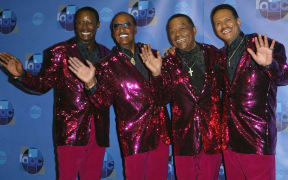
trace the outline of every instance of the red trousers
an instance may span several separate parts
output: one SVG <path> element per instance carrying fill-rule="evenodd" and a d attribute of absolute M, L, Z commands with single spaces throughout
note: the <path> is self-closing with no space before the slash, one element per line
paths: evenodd
<path fill-rule="evenodd" d="M 237 153 L 230 150 L 225 150 L 224 153 L 225 172 L 226 174 L 227 180 L 275 180 L 276 177 L 275 172 L 275 155 L 265 155 L 249 154 Z"/>
<path fill-rule="evenodd" d="M 124 158 L 125 164 L 125 172 L 126 180 L 167 180 L 168 171 L 169 151 L 169 146 L 165 144 L 160 140 L 158 147 L 154 150 L 148 152 L 132 155 Z"/>
<path fill-rule="evenodd" d="M 81 180 L 100 180 L 101 176 L 102 167 L 105 153 L 105 147 L 98 147 L 95 137 L 94 121 L 91 125 L 91 130 L 90 137 L 88 145 L 84 146 L 57 146 L 57 154 L 58 164 L 59 180 L 75 180 L 79 173 Z"/>
<path fill-rule="evenodd" d="M 203 151 L 201 151 L 201 153 L 197 155 L 191 156 L 174 156 L 176 172 L 177 180 L 218 180 L 219 173 L 220 167 L 222 160 L 222 154 L 207 154 Z"/>

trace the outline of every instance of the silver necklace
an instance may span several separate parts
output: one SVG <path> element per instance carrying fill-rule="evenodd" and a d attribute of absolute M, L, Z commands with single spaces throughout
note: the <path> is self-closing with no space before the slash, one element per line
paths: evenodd
<path fill-rule="evenodd" d="M 131 63 L 135 66 L 136 65 L 136 61 L 135 61 L 134 57 L 130 57 L 130 56 L 123 52 L 122 52 L 125 56 L 129 58 Z"/>
<path fill-rule="evenodd" d="M 231 59 L 235 54 L 240 47 L 240 46 L 244 40 L 245 39 L 245 35 L 244 35 L 241 41 L 238 45 L 237 48 L 233 51 L 232 55 L 228 58 L 228 64 L 229 68 L 230 66 L 231 62 L 230 64 L 231 60 Z"/>

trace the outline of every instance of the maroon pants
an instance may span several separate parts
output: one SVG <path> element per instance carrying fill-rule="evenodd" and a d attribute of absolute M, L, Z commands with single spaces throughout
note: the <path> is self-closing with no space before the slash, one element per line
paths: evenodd
<path fill-rule="evenodd" d="M 218 180 L 220 166 L 222 161 L 222 154 L 207 154 L 203 151 L 201 151 L 201 153 L 197 155 L 191 156 L 175 156 L 175 164 L 177 180 Z"/>
<path fill-rule="evenodd" d="M 92 126 L 88 145 L 84 146 L 57 146 L 58 169 L 59 175 L 59 180 L 75 180 L 79 172 L 81 180 L 100 180 L 102 167 L 105 153 L 105 147 L 99 147 L 96 142 L 95 136 L 94 123 L 90 126 Z"/>
<path fill-rule="evenodd" d="M 227 180 L 275 180 L 275 155 L 265 155 L 249 154 L 237 153 L 230 150 L 225 150 L 224 153 L 225 172 L 226 174 Z"/>
<path fill-rule="evenodd" d="M 158 147 L 154 150 L 148 152 L 132 155 L 124 158 L 125 164 L 125 172 L 126 180 L 167 180 L 168 171 L 169 151 L 169 146 L 160 141 Z"/>

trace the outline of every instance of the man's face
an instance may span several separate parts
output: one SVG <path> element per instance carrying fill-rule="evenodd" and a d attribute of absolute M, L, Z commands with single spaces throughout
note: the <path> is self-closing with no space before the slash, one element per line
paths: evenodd
<path fill-rule="evenodd" d="M 83 11 L 79 13 L 76 20 L 75 29 L 76 35 L 80 40 L 82 43 L 86 44 L 93 43 L 95 39 L 96 32 L 99 27 L 100 23 L 96 21 L 95 15 L 92 12 L 88 11 Z"/>
<path fill-rule="evenodd" d="M 185 51 L 189 51 L 193 49 L 194 48 L 196 44 L 195 39 L 196 32 L 196 28 L 191 25 L 185 17 L 175 17 L 177 18 L 173 18 L 169 23 L 168 28 L 168 33 L 170 41 L 174 47 Z"/>
<path fill-rule="evenodd" d="M 223 41 L 229 45 L 237 38 L 240 33 L 240 30 L 241 22 L 240 18 L 235 18 L 230 10 L 226 9 L 221 9 L 223 10 L 218 10 L 214 15 L 213 19 L 213 23 L 215 31 L 218 37 L 223 40 Z"/>
<path fill-rule="evenodd" d="M 120 14 L 114 19 L 113 24 L 113 36 L 117 43 L 122 47 L 128 49 L 132 48 L 135 42 L 135 34 L 137 33 L 137 29 L 132 20 L 131 17 L 125 14 Z"/>

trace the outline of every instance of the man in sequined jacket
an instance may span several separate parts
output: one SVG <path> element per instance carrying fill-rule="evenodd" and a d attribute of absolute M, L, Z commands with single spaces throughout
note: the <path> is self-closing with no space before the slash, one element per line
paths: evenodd
<path fill-rule="evenodd" d="M 91 93 L 91 101 L 98 107 L 108 107 L 113 104 L 116 116 L 117 130 L 125 167 L 125 175 L 127 180 L 166 180 L 168 172 L 169 146 L 170 140 L 168 134 L 168 130 L 167 123 L 169 122 L 167 109 L 163 106 L 159 106 L 155 101 L 155 89 L 151 82 L 151 76 L 139 56 L 141 44 L 135 42 L 135 34 L 137 33 L 136 22 L 133 16 L 124 12 L 120 12 L 113 17 L 111 24 L 111 32 L 116 44 L 110 56 L 106 57 L 97 68 L 98 75 L 95 80 L 95 67 L 88 63 L 88 67 L 75 58 L 71 58 L 70 63 L 70 69 L 81 79 L 85 82 Z"/>
<path fill-rule="evenodd" d="M 109 146 L 109 109 L 96 109 L 89 100 L 89 96 L 85 91 L 85 84 L 75 76 L 68 68 L 68 58 L 71 56 L 77 57 L 83 61 L 88 58 L 94 65 L 103 57 L 111 53 L 106 47 L 95 42 L 95 34 L 100 25 L 99 18 L 97 11 L 90 7 L 85 7 L 80 9 L 76 12 L 74 24 L 76 37 L 64 42 L 62 42 L 46 50 L 41 71 L 37 76 L 33 76 L 28 72 L 24 71 L 20 60 L 7 53 L 0 53 L 0 63 L 17 79 L 15 83 L 19 84 L 27 90 L 33 93 L 44 94 L 52 88 L 54 89 L 54 120 L 55 126 L 54 135 L 57 154 L 58 166 L 59 180 L 75 180 L 79 173 L 81 180 L 91 180 L 100 179 L 106 146 Z"/>
<path fill-rule="evenodd" d="M 189 16 L 182 14 L 176 14 L 169 18 L 166 28 L 168 37 L 172 46 L 176 48 L 176 52 L 168 56 L 162 61 L 161 57 L 154 57 L 149 47 L 143 48 L 142 53 L 145 64 L 151 71 L 154 76 L 154 85 L 157 89 L 159 98 L 158 102 L 164 104 L 170 103 L 172 116 L 172 141 L 175 163 L 177 179 L 182 180 L 199 179 L 218 180 L 219 170 L 222 159 L 222 147 L 221 138 L 222 132 L 220 106 L 220 75 L 220 65 L 223 61 L 223 57 L 220 51 L 212 45 L 203 44 L 195 42 L 196 28 L 193 22 Z"/>
<path fill-rule="evenodd" d="M 240 180 L 244 179 L 259 180 L 275 180 L 275 153 L 277 133 L 275 112 L 277 103 L 276 99 L 277 91 L 277 86 L 288 85 L 288 67 L 286 63 L 286 58 L 285 49 L 283 45 L 277 42 L 269 40 L 265 35 L 263 40 L 262 35 L 252 34 L 245 34 L 240 31 L 241 21 L 235 9 L 231 5 L 223 4 L 214 8 L 211 13 L 211 21 L 216 34 L 225 44 L 222 50 L 226 56 L 226 60 L 223 67 L 222 66 L 225 79 L 223 98 L 224 109 L 223 120 L 226 127 L 225 141 L 228 148 L 224 151 L 225 169 L 227 179 Z"/>

